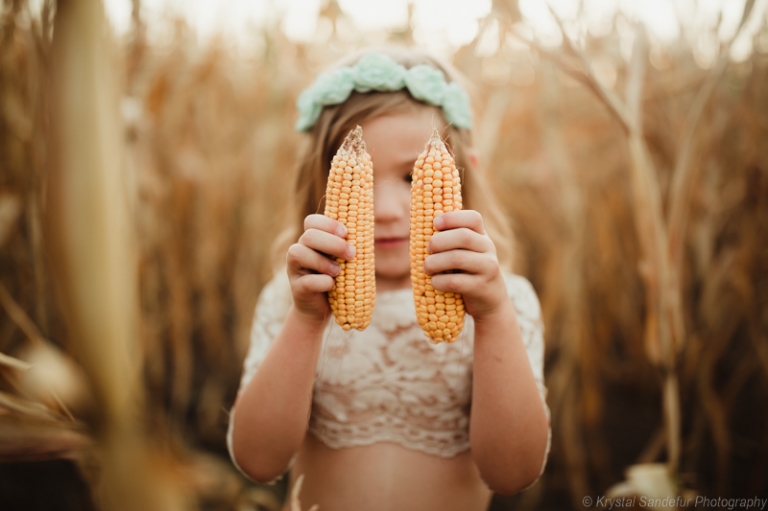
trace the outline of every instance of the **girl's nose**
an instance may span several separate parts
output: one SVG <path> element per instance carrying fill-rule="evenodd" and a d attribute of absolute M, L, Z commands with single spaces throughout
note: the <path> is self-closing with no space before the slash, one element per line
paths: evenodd
<path fill-rule="evenodd" d="M 374 189 L 374 216 L 376 222 L 385 222 L 396 221 L 408 216 L 410 213 L 410 187 L 405 183 L 394 182 L 390 180 L 375 184 Z"/>

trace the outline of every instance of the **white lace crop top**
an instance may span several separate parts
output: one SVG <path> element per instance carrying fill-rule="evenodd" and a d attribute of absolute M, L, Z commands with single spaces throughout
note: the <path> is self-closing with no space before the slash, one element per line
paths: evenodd
<path fill-rule="evenodd" d="M 364 331 L 343 331 L 332 319 L 326 328 L 316 372 L 309 431 L 332 449 L 368 445 L 385 441 L 437 456 L 451 457 L 470 449 L 468 432 L 473 354 L 473 319 L 466 315 L 464 329 L 456 343 L 431 344 L 418 325 L 410 288 L 393 291 L 378 292 L 371 325 Z M 291 296 L 287 277 L 282 273 L 266 285 L 257 303 L 249 348 L 240 385 L 241 392 L 258 369 L 274 338 L 278 335 L 291 304 Z M 532 286 L 523 276 L 505 275 L 507 289 L 518 314 L 518 322 L 541 397 L 546 406 L 543 373 L 544 341 L 539 302 Z M 227 439 L 232 461 L 232 417 Z"/>

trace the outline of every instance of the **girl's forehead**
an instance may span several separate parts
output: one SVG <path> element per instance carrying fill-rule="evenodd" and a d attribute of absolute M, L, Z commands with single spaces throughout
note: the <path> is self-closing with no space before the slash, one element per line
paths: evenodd
<path fill-rule="evenodd" d="M 376 158 L 385 158 L 389 161 L 397 161 L 405 159 L 413 161 L 424 149 L 434 127 L 442 128 L 443 123 L 442 119 L 433 109 L 426 107 L 403 112 L 382 115 L 361 123 L 364 139 L 369 153 L 376 163 Z"/>

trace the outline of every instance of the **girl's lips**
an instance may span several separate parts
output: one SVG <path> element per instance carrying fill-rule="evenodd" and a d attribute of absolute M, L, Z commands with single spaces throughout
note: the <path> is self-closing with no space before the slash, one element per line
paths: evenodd
<path fill-rule="evenodd" d="M 397 247 L 401 245 L 409 242 L 409 238 L 405 237 L 401 238 L 396 238 L 383 238 L 375 239 L 375 246 L 381 248 L 390 248 Z"/>

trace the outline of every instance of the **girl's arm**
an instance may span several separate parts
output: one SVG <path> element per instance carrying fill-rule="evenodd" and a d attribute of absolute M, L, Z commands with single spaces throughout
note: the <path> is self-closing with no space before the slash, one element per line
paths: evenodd
<path fill-rule="evenodd" d="M 533 483 L 540 474 L 544 464 L 549 432 L 548 418 L 533 374 L 526 349 L 522 341 L 514 307 L 508 298 L 498 312 L 479 321 L 475 319 L 475 340 L 473 374 L 472 407 L 470 423 L 470 439 L 473 456 L 484 479 L 495 492 L 508 495 L 516 493 Z"/>
<path fill-rule="evenodd" d="M 306 433 L 311 406 L 313 383 L 325 325 L 331 314 L 325 293 L 332 287 L 340 266 L 328 256 L 349 259 L 354 255 L 352 247 L 343 239 L 347 234 L 341 224 L 321 215 L 310 215 L 305 221 L 305 231 L 300 240 L 289 248 L 287 258 L 287 270 L 293 298 L 293 304 L 278 335 L 252 378 L 241 390 L 233 408 L 232 427 L 232 453 L 234 460 L 243 471 L 256 481 L 267 482 L 282 474 L 293 456 L 298 450 Z"/>
<path fill-rule="evenodd" d="M 501 494 L 514 494 L 533 483 L 539 475 L 544 462 L 549 431 L 548 419 L 521 335 L 514 306 L 508 295 L 493 243 L 485 232 L 480 214 L 470 210 L 444 213 L 435 219 L 435 227 L 439 232 L 433 235 L 429 247 L 431 255 L 425 260 L 425 272 L 432 277 L 432 283 L 436 289 L 462 293 L 467 313 L 473 316 L 475 327 L 472 403 L 469 433 L 473 458 L 483 478 L 492 490 Z"/>

